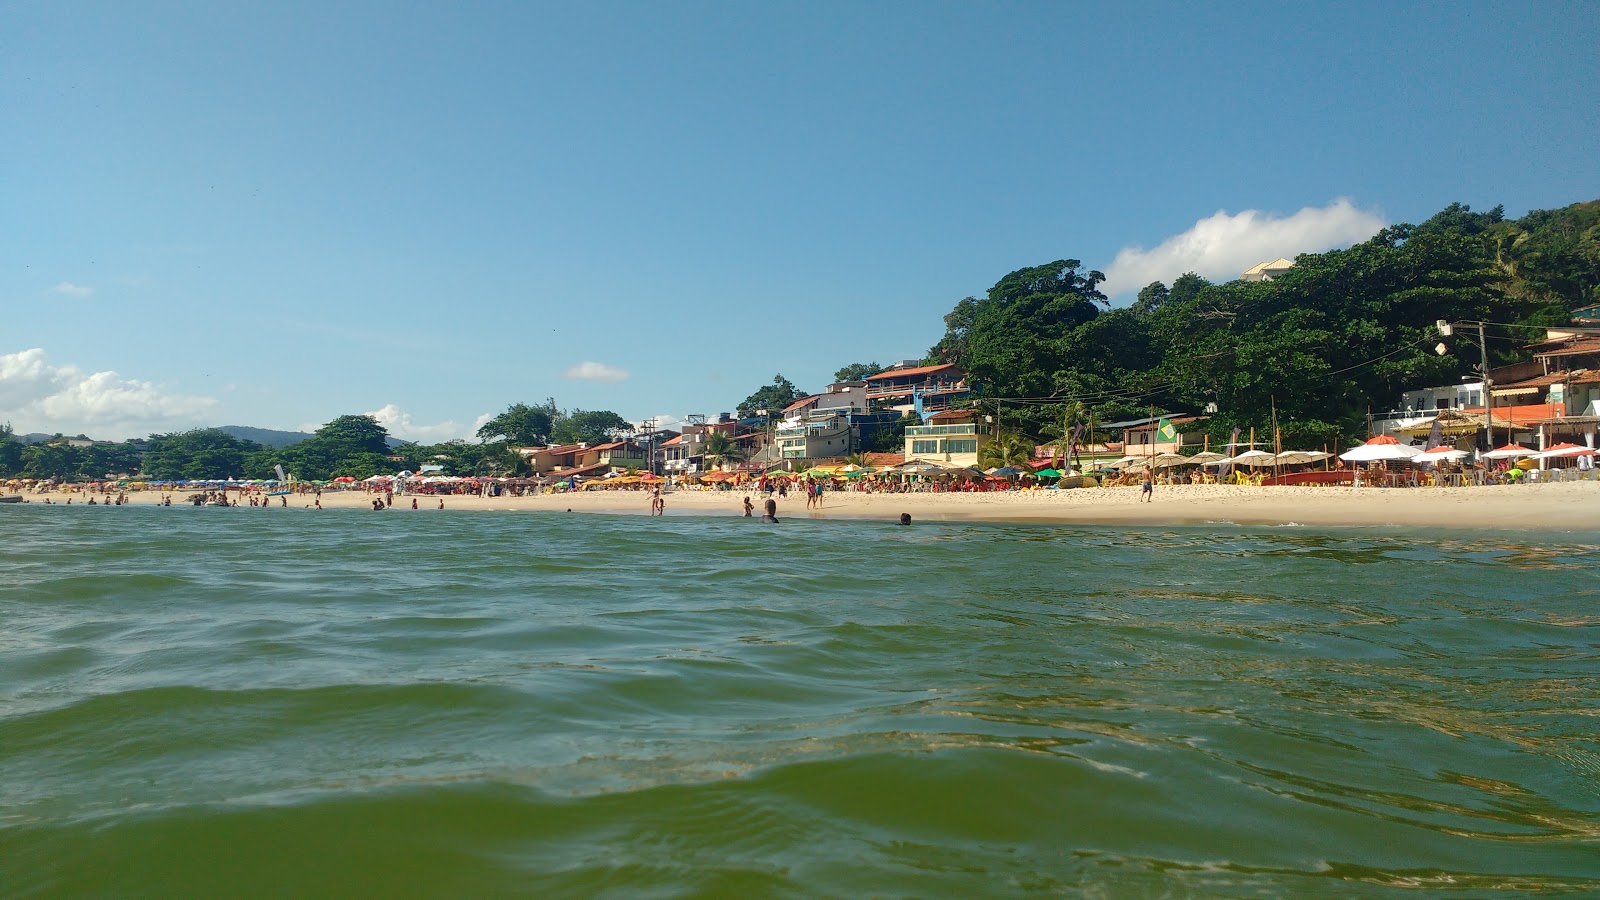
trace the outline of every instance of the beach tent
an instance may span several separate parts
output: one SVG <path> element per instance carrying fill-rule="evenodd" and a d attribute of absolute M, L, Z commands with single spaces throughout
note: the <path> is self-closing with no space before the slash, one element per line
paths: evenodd
<path fill-rule="evenodd" d="M 1509 444 L 1481 454 L 1483 459 L 1507 459 L 1531 457 L 1538 451 L 1515 444 Z"/>
<path fill-rule="evenodd" d="M 1379 435 L 1356 447 L 1339 455 L 1340 459 L 1351 462 L 1366 462 L 1400 460 L 1410 460 L 1421 452 L 1416 448 L 1401 443 L 1395 438 L 1385 435 Z"/>

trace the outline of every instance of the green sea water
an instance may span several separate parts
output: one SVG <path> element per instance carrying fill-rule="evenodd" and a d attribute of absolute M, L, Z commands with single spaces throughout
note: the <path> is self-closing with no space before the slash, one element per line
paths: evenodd
<path fill-rule="evenodd" d="M 735 518 L 448 512 L 39 507 L 0 507 L 0 896 L 38 896 L 1284 896 L 1600 891 L 1600 535 L 1233 527 L 1135 528 L 792 520 L 773 527 Z"/>

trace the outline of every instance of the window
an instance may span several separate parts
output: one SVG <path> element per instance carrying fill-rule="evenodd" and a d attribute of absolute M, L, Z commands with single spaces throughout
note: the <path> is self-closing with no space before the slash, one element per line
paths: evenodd
<path fill-rule="evenodd" d="M 938 453 L 938 440 L 912 440 L 912 455 L 933 454 Z"/>
<path fill-rule="evenodd" d="M 944 452 L 953 454 L 958 453 L 977 453 L 977 441 L 974 439 L 953 439 L 944 441 Z"/>

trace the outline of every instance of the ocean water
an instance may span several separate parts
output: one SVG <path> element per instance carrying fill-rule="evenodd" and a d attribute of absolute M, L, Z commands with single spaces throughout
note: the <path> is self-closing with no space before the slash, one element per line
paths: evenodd
<path fill-rule="evenodd" d="M 773 527 L 735 518 L 499 513 L 28 507 L 0 510 L 0 895 L 71 896 L 1249 896 L 1600 891 L 1600 535 L 1236 527 L 1126 528 L 790 520 Z"/>

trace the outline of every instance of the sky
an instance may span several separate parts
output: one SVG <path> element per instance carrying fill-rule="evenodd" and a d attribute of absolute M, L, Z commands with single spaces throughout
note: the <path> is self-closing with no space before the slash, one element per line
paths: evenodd
<path fill-rule="evenodd" d="M 16 430 L 112 438 L 229 424 L 308 431 L 344 413 L 373 413 L 397 436 L 429 442 L 471 436 L 480 422 L 518 401 L 614 411 L 631 420 L 726 412 L 777 374 L 816 392 L 845 364 L 919 358 L 943 335 L 943 315 L 1014 270 L 1066 258 L 1104 272 L 1114 303 L 1189 271 L 1227 281 L 1255 262 L 1358 243 L 1387 223 L 1421 221 L 1454 201 L 1520 214 L 1600 197 L 1600 18 L 1593 3 L 667 3 L 69 2 L 0 2 L 0 417 Z"/>

